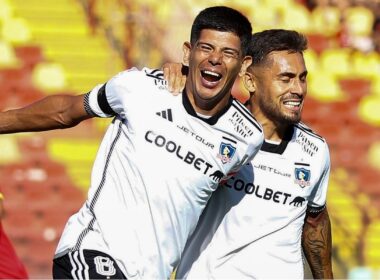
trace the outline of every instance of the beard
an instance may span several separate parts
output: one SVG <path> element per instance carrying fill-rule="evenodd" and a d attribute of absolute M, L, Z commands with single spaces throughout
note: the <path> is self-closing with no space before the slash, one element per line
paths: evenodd
<path fill-rule="evenodd" d="M 281 125 L 292 125 L 297 123 L 301 121 L 301 110 L 297 113 L 291 114 L 286 114 L 282 112 L 280 108 L 276 104 L 276 103 L 271 100 L 261 99 L 259 99 L 258 102 L 259 107 L 262 112 L 267 118 L 275 123 L 279 123 Z"/>

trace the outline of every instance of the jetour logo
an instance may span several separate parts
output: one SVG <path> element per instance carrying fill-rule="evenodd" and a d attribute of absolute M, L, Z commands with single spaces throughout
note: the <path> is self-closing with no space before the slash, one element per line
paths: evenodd
<path fill-rule="evenodd" d="M 302 189 L 303 188 L 306 186 L 310 186 L 310 182 L 311 174 L 310 170 L 303 168 L 295 168 L 295 183 L 299 185 Z"/>

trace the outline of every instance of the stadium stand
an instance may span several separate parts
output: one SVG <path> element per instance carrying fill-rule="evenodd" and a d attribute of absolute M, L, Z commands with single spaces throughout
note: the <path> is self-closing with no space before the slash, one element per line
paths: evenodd
<path fill-rule="evenodd" d="M 355 4 L 344 7 L 343 1 L 273 0 L 258 1 L 255 5 L 240 0 L 231 2 L 218 1 L 219 4 L 231 5 L 246 12 L 254 24 L 255 31 L 271 28 L 294 28 L 307 33 L 310 49 L 305 55 L 309 71 L 309 95 L 303 115 L 304 121 L 327 139 L 331 149 L 332 169 L 328 205 L 333 225 L 334 269 L 336 278 L 380 277 L 380 148 L 380 56 L 376 48 L 372 27 L 379 16 L 373 5 Z M 180 47 L 192 18 L 202 7 L 214 5 L 212 0 L 182 1 L 166 0 L 162 1 L 74 0 L 0 0 L 0 110 L 22 106 L 49 94 L 62 93 L 83 93 L 128 66 L 146 64 L 158 68 L 163 62 L 177 60 L 173 46 Z M 68 131 L 57 131 L 46 133 L 32 133 L 0 137 L 2 152 L 0 158 L 0 184 L 6 198 L 5 205 L 7 211 L 4 226 L 26 266 L 31 278 L 51 278 L 51 261 L 58 238 L 67 219 L 83 203 L 93 159 L 102 133 L 109 120 L 90 120 Z M 236 84 L 233 91 L 240 98 L 246 98 L 245 94 L 238 95 L 242 84 Z"/>

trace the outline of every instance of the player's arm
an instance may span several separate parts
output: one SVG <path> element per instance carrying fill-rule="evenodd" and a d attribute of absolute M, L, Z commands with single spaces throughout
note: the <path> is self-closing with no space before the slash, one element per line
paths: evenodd
<path fill-rule="evenodd" d="M 0 113 L 0 134 L 13 133 L 20 132 L 41 131 L 73 127 L 84 120 L 93 117 L 85 109 L 85 95 L 80 95 L 76 96 L 70 95 L 52 95 L 44 98 L 23 108 L 9 110 Z"/>
<path fill-rule="evenodd" d="M 332 248 L 331 225 L 327 209 L 326 207 L 324 210 L 318 213 L 307 211 L 307 212 L 303 229 L 302 240 L 302 245 L 305 256 L 309 264 L 314 279 L 333 279 L 332 263 L 331 259 L 332 253 Z"/>

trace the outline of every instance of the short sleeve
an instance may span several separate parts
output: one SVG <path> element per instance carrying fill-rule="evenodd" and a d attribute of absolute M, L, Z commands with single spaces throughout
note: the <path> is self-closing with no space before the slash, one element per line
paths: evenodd
<path fill-rule="evenodd" d="M 326 203 L 326 199 L 329 181 L 330 169 L 331 168 L 330 161 L 330 156 L 328 147 L 326 142 L 324 152 L 322 156 L 323 158 L 321 161 L 322 163 L 319 177 L 315 185 L 309 198 L 308 211 L 316 213 L 323 211 L 325 207 Z"/>

